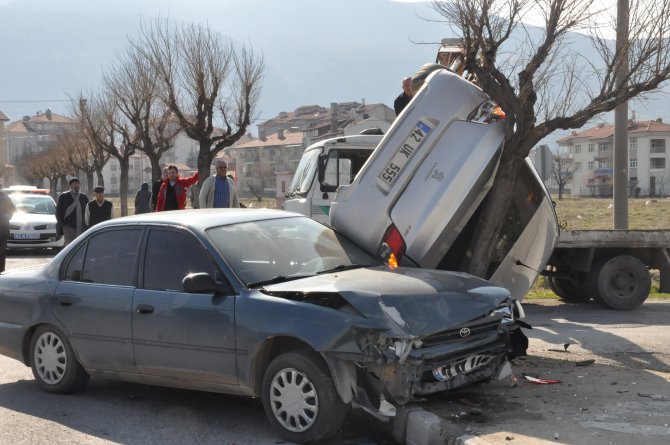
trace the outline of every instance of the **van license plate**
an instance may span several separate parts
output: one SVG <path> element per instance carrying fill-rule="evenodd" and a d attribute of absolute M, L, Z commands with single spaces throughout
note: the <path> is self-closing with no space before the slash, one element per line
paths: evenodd
<path fill-rule="evenodd" d="M 388 192 L 406 165 L 434 126 L 421 120 L 420 120 L 406 139 L 401 145 L 385 168 L 378 177 L 378 183 L 383 191 Z"/>

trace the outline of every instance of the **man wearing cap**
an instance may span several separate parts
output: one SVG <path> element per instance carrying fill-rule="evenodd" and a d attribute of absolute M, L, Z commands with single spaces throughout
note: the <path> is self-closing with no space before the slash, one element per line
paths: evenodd
<path fill-rule="evenodd" d="M 64 235 L 64 245 L 66 246 L 86 229 L 86 225 L 84 218 L 88 200 L 86 196 L 80 192 L 80 182 L 77 177 L 73 177 L 69 181 L 70 190 L 60 194 L 58 198 L 56 210 L 57 230 L 58 235 Z"/>
<path fill-rule="evenodd" d="M 227 176 L 227 165 L 226 161 L 220 159 L 215 162 L 216 170 L 216 174 L 205 179 L 202 185 L 199 197 L 199 201 L 201 208 L 226 208 L 231 207 L 236 208 L 240 207 L 237 194 L 233 180 Z"/>
<path fill-rule="evenodd" d="M 86 207 L 85 218 L 86 227 L 91 227 L 101 222 L 111 219 L 113 206 L 112 203 L 104 198 L 104 187 L 98 186 L 93 189 L 95 198 L 89 202 Z"/>

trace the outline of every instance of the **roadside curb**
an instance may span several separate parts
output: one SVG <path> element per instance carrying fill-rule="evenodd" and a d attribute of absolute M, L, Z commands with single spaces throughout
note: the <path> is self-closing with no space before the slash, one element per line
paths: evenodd
<path fill-rule="evenodd" d="M 478 441 L 476 436 L 468 435 L 465 429 L 419 407 L 406 407 L 398 409 L 392 424 L 392 431 L 393 437 L 401 443 L 407 445 L 477 445 Z"/>

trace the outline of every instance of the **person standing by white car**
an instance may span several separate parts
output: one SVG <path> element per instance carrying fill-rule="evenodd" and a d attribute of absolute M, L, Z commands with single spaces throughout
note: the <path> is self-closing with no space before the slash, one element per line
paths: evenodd
<path fill-rule="evenodd" d="M 58 198 L 56 211 L 57 227 L 57 235 L 64 234 L 64 245 L 66 246 L 85 230 L 86 227 L 84 218 L 86 209 L 88 203 L 88 199 L 85 194 L 80 193 L 80 182 L 77 177 L 73 177 L 69 181 L 70 190 L 60 194 Z"/>
<path fill-rule="evenodd" d="M 10 231 L 9 222 L 15 210 L 15 207 L 10 199 L 5 192 L 1 190 L 1 184 L 0 187 L 0 273 L 5 271 L 7 241 L 9 237 Z"/>
<path fill-rule="evenodd" d="M 240 208 L 239 201 L 234 182 L 230 177 L 227 177 L 227 162 L 223 160 L 218 160 L 215 162 L 216 170 L 216 174 L 207 178 L 202 185 L 199 197 L 200 208 Z"/>

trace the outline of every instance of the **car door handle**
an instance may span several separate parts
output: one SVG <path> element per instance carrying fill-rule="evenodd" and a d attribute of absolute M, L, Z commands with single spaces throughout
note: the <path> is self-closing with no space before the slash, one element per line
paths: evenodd
<path fill-rule="evenodd" d="M 72 306 L 74 302 L 74 300 L 70 298 L 64 297 L 58 297 L 57 299 L 58 303 L 62 306 Z"/>
<path fill-rule="evenodd" d="M 154 312 L 154 307 L 150 305 L 142 304 L 141 304 L 137 306 L 136 311 L 137 313 L 142 314 L 150 314 Z"/>

